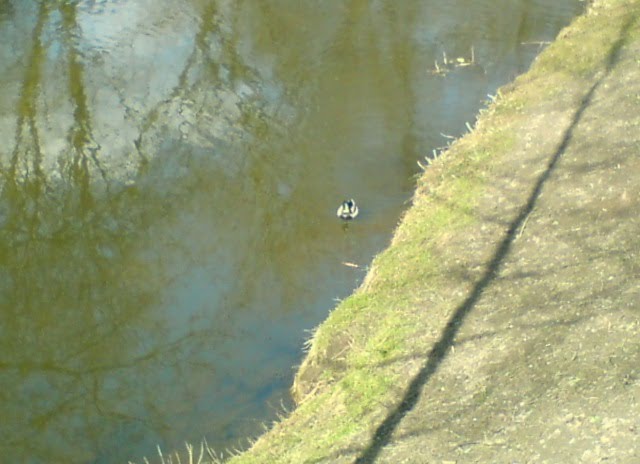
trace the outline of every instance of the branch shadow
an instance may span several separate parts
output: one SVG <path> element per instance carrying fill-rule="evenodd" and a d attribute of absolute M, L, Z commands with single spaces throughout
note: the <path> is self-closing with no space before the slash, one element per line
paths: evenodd
<path fill-rule="evenodd" d="M 355 464 L 369 464 L 374 462 L 382 450 L 390 441 L 394 432 L 398 427 L 404 416 L 416 406 L 422 390 L 436 372 L 455 342 L 455 338 L 468 315 L 473 310 L 484 291 L 495 279 L 518 234 L 526 219 L 533 210 L 542 192 L 544 186 L 553 172 L 572 139 L 576 127 L 581 120 L 585 111 L 591 104 L 594 94 L 619 61 L 622 48 L 627 41 L 629 30 L 636 20 L 636 15 L 631 15 L 623 25 L 618 40 L 612 45 L 604 65 L 605 71 L 588 90 L 580 102 L 570 124 L 556 150 L 551 157 L 545 169 L 537 179 L 527 200 L 515 218 L 510 224 L 504 237 L 498 245 L 484 273 L 475 285 L 468 296 L 456 309 L 445 327 L 441 336 L 428 353 L 424 365 L 410 383 L 402 399 L 396 407 L 376 429 L 368 445 L 355 460 Z"/>

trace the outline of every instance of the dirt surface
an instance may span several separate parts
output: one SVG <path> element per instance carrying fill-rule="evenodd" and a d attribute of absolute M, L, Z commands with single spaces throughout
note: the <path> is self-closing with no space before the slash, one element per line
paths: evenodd
<path fill-rule="evenodd" d="M 491 161 L 482 175 L 493 180 L 472 214 L 478 220 L 471 231 L 449 237 L 441 245 L 441 256 L 448 275 L 453 276 L 450 333 L 445 328 L 436 344 L 444 340 L 441 352 L 433 348 L 399 405 L 376 430 L 375 440 L 357 454 L 357 462 L 403 463 L 533 462 L 640 463 L 640 60 L 640 42 L 630 39 L 640 27 L 635 13 L 621 20 L 620 32 L 600 70 L 588 79 L 564 82 L 556 97 L 528 105 L 517 117 L 518 128 L 515 147 L 509 157 Z M 514 92 L 535 92 L 536 82 L 524 80 L 514 85 Z M 426 184 L 439 175 L 435 172 L 427 175 Z M 425 302 L 424 317 L 429 319 L 429 304 Z"/>

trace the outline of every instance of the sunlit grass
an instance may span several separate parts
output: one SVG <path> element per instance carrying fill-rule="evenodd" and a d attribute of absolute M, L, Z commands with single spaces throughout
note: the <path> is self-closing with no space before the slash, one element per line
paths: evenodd
<path fill-rule="evenodd" d="M 193 444 L 185 443 L 185 452 L 176 451 L 164 454 L 159 445 L 157 448 L 158 457 L 151 460 L 145 456 L 142 462 L 145 464 L 159 463 L 160 464 L 222 464 L 225 455 L 216 453 L 208 444 L 204 439 L 198 448 L 194 448 Z M 129 461 L 128 464 L 135 464 Z"/>

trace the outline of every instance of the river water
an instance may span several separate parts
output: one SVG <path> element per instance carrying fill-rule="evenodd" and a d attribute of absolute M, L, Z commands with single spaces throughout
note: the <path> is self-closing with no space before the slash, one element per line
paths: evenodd
<path fill-rule="evenodd" d="M 88 0 L 66 1 L 0 0 L 0 243 L 0 453 L 3 461 L 19 463 L 121 463 L 155 454 L 157 444 L 168 450 L 203 439 L 220 450 L 254 434 L 290 401 L 287 392 L 309 331 L 359 284 L 374 254 L 384 248 L 410 198 L 419 160 L 464 131 L 489 94 L 527 68 L 535 56 L 583 6 L 578 0 L 334 0 L 321 2 L 309 0 Z M 361 216 L 346 228 L 334 215 L 342 199 L 353 197 L 360 204 Z"/>

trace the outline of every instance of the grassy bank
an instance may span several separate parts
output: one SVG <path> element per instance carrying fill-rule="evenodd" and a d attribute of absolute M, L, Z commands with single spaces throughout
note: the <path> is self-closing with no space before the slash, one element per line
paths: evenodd
<path fill-rule="evenodd" d="M 529 393 L 532 405 L 544 405 L 545 392 L 556 387 L 546 372 L 509 370 L 512 365 L 535 365 L 528 350 L 545 353 L 545 340 L 537 325 L 549 323 L 544 335 L 561 344 L 570 339 L 562 323 L 578 327 L 582 320 L 596 320 L 588 307 L 577 310 L 572 298 L 601 284 L 601 272 L 579 264 L 594 259 L 588 250 L 565 255 L 545 246 L 546 235 L 564 231 L 562 210 L 571 206 L 552 203 L 587 187 L 558 180 L 562 161 L 574 153 L 595 161 L 612 146 L 607 140 L 600 140 L 597 122 L 587 127 L 587 114 L 606 125 L 609 120 L 608 106 L 594 104 L 609 98 L 626 102 L 628 127 L 618 126 L 607 137 L 619 141 L 637 131 L 639 93 L 623 93 L 631 78 L 640 76 L 639 65 L 632 52 L 638 49 L 640 1 L 605 0 L 596 2 L 542 53 L 529 72 L 501 90 L 479 119 L 473 131 L 455 143 L 426 169 L 418 184 L 412 203 L 387 250 L 377 256 L 363 285 L 336 308 L 314 334 L 292 389 L 299 406 L 256 441 L 250 450 L 233 458 L 231 463 L 371 462 L 395 446 L 388 462 L 425 462 L 404 442 L 447 425 L 424 397 L 430 395 L 453 409 L 467 425 L 456 430 L 461 442 L 479 443 L 494 419 Z M 575 262 L 580 273 L 566 277 L 567 293 L 560 292 L 560 271 L 547 270 L 555 263 Z M 596 363 L 557 360 L 572 348 L 563 344 L 556 357 L 545 357 L 554 371 Z M 510 284 L 505 276 L 524 264 L 537 263 L 535 277 L 519 277 Z M 585 231 L 595 223 L 579 211 L 565 229 Z M 630 324 L 620 337 L 638 333 L 632 319 L 638 308 L 618 301 L 616 308 L 624 306 Z M 616 365 L 637 385 L 637 353 L 625 364 Z M 412 427 L 405 436 L 397 433 L 407 413 L 422 410 L 423 414 L 410 417 Z M 583 340 L 575 331 L 576 352 L 588 352 L 589 337 L 597 338 L 593 331 Z M 559 296 L 548 301 L 539 290 L 553 284 Z M 627 265 L 625 279 L 637 280 L 637 265 Z M 495 379 L 506 372 L 513 372 L 505 388 Z M 597 382 L 579 369 L 571 378 Z M 517 328 L 513 322 L 526 313 L 531 320 Z M 494 336 L 500 323 L 512 331 L 503 336 Z M 495 456 L 486 444 L 476 456 Z M 631 246 L 631 235 L 618 238 L 616 243 Z M 539 450 L 522 449 L 522 456 L 539 456 Z M 546 312 L 552 303 L 560 305 L 553 317 Z M 637 192 L 625 185 L 625 199 Z M 471 324 L 486 331 L 481 333 L 469 332 Z M 604 189 L 611 187 L 594 179 L 593 185 Z M 505 303 L 492 305 L 491 294 Z M 547 223 L 540 210 L 555 218 Z M 631 290 L 616 288 L 616 294 L 628 294 Z M 532 415 L 547 416 L 531 406 Z M 594 228 L 588 237 L 606 232 Z M 530 336 L 531 344 L 518 345 Z M 569 389 L 560 393 L 571 399 Z M 484 345 L 472 345 L 482 338 Z M 626 250 L 634 256 L 638 249 Z"/>

